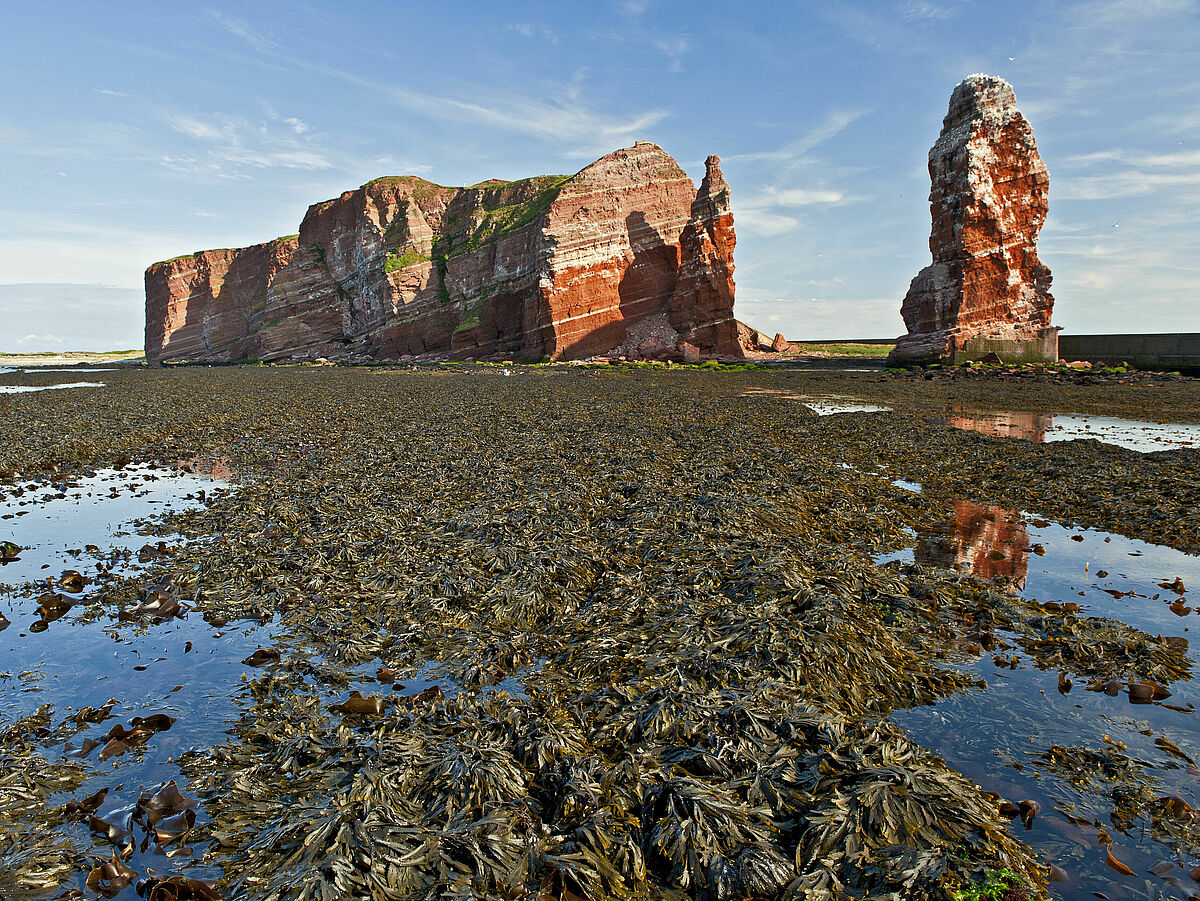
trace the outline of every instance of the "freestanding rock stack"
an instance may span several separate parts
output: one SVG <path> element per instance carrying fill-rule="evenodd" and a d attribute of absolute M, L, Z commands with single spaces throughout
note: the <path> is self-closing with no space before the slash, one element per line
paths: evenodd
<path fill-rule="evenodd" d="M 1053 300 L 1049 292 L 1051 272 L 1037 257 L 1036 240 L 1047 214 L 1048 173 L 1038 152 L 1032 129 L 1016 107 L 1012 88 L 1004 79 L 978 74 L 965 79 L 954 89 L 939 138 L 929 153 L 932 229 L 929 243 L 934 261 L 913 279 L 900 310 L 909 334 L 900 337 L 888 361 L 898 364 L 977 359 L 993 352 L 1004 361 L 1053 361 L 1057 359 L 1057 330 L 1049 326 Z"/>
<path fill-rule="evenodd" d="M 655 144 L 642 142 L 604 157 L 570 177 L 544 176 L 513 182 L 491 181 L 465 188 L 443 187 L 410 175 L 380 179 L 308 209 L 298 235 L 243 249 L 202 252 L 152 265 L 146 271 L 146 351 L 148 361 L 231 362 L 241 360 L 357 360 L 406 358 L 577 358 L 615 352 L 636 356 L 677 359 L 741 355 L 734 315 L 733 253 L 735 241 L 728 189 L 714 155 L 699 191 L 676 161 Z"/>

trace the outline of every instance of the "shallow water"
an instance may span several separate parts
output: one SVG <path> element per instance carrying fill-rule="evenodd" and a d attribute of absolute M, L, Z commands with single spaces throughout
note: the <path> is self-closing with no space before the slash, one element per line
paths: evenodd
<path fill-rule="evenodd" d="M 1092 415 L 1029 413 L 953 409 L 946 414 L 945 421 L 950 426 L 999 437 L 1017 438 L 1038 443 L 1090 439 L 1140 452 L 1146 452 L 1200 446 L 1200 425 L 1183 423 L 1160 423 Z"/>
<path fill-rule="evenodd" d="M 779 388 L 750 388 L 743 392 L 740 396 L 773 396 L 800 402 L 819 416 L 848 413 L 890 412 L 892 408 L 868 403 L 852 397 L 838 396 L 812 396 Z"/>
<path fill-rule="evenodd" d="M 0 565 L 0 585 L 12 586 L 51 575 L 58 577 L 63 569 L 84 569 L 97 554 L 86 550 L 88 544 L 104 551 L 108 565 L 120 562 L 112 556 L 112 551 L 135 551 L 153 540 L 138 534 L 132 524 L 140 519 L 201 505 L 203 498 L 223 489 L 223 483 L 204 476 L 145 466 L 132 466 L 121 470 L 103 469 L 88 477 L 53 483 L 21 483 L 6 493 L 0 488 L 0 541 L 10 541 L 25 549 L 16 560 Z M 127 562 L 128 555 L 120 554 L 120 560 Z"/>
<path fill-rule="evenodd" d="M 892 408 L 846 399 L 806 399 L 803 404 L 819 416 L 823 416 L 844 413 L 856 413 L 889 412 Z"/>
<path fill-rule="evenodd" d="M 6 394 L 27 393 L 48 390 L 72 388 L 99 387 L 105 387 L 105 383 L 93 382 L 74 382 L 72 383 L 67 383 L 44 386 L 36 386 L 6 385 L 0 386 L 0 394 Z"/>
<path fill-rule="evenodd" d="M 89 373 L 117 371 L 115 367 L 91 368 L 75 367 L 53 368 L 34 368 L 25 368 L 24 373 L 28 374 L 32 373 L 65 372 L 72 372 Z"/>
<path fill-rule="evenodd" d="M 0 538 L 21 546 L 18 559 L 0 568 L 0 610 L 8 624 L 0 633 L 0 722 L 12 722 L 50 704 L 52 729 L 87 707 L 100 708 L 113 701 L 110 717 L 99 723 L 85 722 L 65 743 L 41 751 L 51 763 L 79 755 L 87 739 L 100 743 L 81 757 L 90 772 L 81 789 L 53 800 L 58 805 L 111 788 L 96 816 L 143 836 L 129 818 L 140 795 L 174 779 L 185 796 L 192 797 L 175 761 L 186 749 L 217 745 L 237 711 L 233 698 L 242 675 L 253 671 L 242 661 L 258 647 L 271 644 L 271 628 L 253 623 L 208 624 L 195 611 L 157 623 L 143 616 L 122 622 L 113 611 L 88 601 L 92 586 L 52 584 L 58 600 L 49 616 L 39 611 L 40 596 L 50 593 L 50 585 L 30 584 L 32 580 L 57 579 L 65 569 L 75 569 L 87 578 L 118 578 L 137 564 L 130 552 L 149 544 L 157 551 L 159 539 L 137 534 L 137 523 L 169 511 L 199 506 L 222 487 L 208 477 L 146 467 L 130 467 L 121 471 L 105 470 L 71 484 L 20 486 L 0 503 Z M 134 718 L 157 714 L 175 718 L 169 729 L 153 733 L 144 743 L 102 760 L 106 733 L 116 725 L 130 726 Z M 168 859 L 152 840 L 149 847 L 138 846 L 127 863 L 139 872 L 187 870 L 189 876 L 214 879 L 219 873 L 183 854 Z M 90 836 L 84 821 L 63 828 L 85 853 L 106 854 L 104 838 Z M 75 875 L 62 886 L 83 888 L 84 873 Z M 198 822 L 205 823 L 204 810 L 197 805 Z M 117 897 L 136 897 L 131 887 Z M 161 545 L 169 552 L 170 538 Z"/>
<path fill-rule="evenodd" d="M 1169 847 L 1153 838 L 1140 818 L 1121 831 L 1112 821 L 1117 785 L 1094 792 L 1047 771 L 1045 753 L 1054 745 L 1103 751 L 1118 742 L 1138 762 L 1157 796 L 1178 795 L 1193 807 L 1200 806 L 1200 772 L 1168 753 L 1154 740 L 1166 738 L 1194 758 L 1200 757 L 1200 735 L 1194 711 L 1200 704 L 1200 689 L 1193 680 L 1172 682 L 1167 703 L 1134 703 L 1128 694 L 1088 690 L 1086 679 L 1039 668 L 1010 635 L 996 635 L 1012 644 L 995 655 L 987 651 L 962 666 L 986 679 L 988 688 L 947 699 L 933 706 L 902 711 L 892 717 L 914 737 L 984 788 L 1012 801 L 1034 800 L 1042 809 L 1027 832 L 1016 819 L 1011 827 L 1049 861 L 1066 870 L 1069 881 L 1050 885 L 1056 898 L 1093 898 L 1096 891 L 1111 899 L 1188 896 L 1148 871 L 1158 861 L 1175 859 Z M 1112 618 L 1157 635 L 1199 639 L 1200 614 L 1188 603 L 1188 594 L 1200 595 L 1200 558 L 1176 550 L 1091 529 L 1074 529 L 1030 515 L 958 500 L 947 520 L 918 534 L 912 547 L 878 558 L 961 569 L 1039 602 L 1076 603 L 1081 615 Z M 1098 822 L 1112 838 L 1112 855 L 1138 875 L 1122 876 L 1107 865 L 1099 827 L 1072 823 L 1065 814 Z M 1181 879 L 1188 891 L 1200 891 L 1200 885 L 1187 875 L 1195 860 L 1163 874 Z M 1195 663 L 1194 645 L 1188 656 Z"/>

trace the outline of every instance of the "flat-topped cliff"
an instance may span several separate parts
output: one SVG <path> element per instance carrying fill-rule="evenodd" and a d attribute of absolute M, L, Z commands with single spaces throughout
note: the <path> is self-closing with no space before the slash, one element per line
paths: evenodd
<path fill-rule="evenodd" d="M 430 355 L 460 359 L 498 357 L 573 359 L 616 351 L 645 356 L 741 355 L 734 315 L 733 253 L 736 242 L 727 186 L 716 157 L 710 157 L 699 191 L 672 157 L 654 144 L 642 142 L 604 157 L 572 176 L 543 176 L 511 182 L 491 181 L 468 187 L 444 187 L 414 176 L 384 177 L 309 208 L 296 236 L 240 249 L 207 251 L 154 264 L 146 270 L 146 352 L 148 361 L 230 362 L 240 360 L 361 360 Z"/>

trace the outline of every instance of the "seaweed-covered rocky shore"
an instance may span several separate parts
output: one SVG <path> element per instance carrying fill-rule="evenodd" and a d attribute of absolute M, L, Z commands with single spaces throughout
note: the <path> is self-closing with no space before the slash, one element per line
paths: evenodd
<path fill-rule="evenodd" d="M 1090 441 L 1037 444 L 948 428 L 945 411 L 969 406 L 1200 422 L 1200 390 L 1192 380 L 1126 385 L 1054 385 L 911 379 L 894 374 L 567 367 L 300 368 L 144 368 L 105 373 L 105 389 L 0 396 L 0 474 L 9 486 L 132 461 L 227 461 L 237 486 L 163 526 L 189 539 L 132 577 L 100 578 L 87 598 L 87 617 L 150 633 L 178 614 L 220 625 L 243 618 L 272 622 L 272 646 L 228 684 L 239 710 L 226 738 L 178 757 L 179 785 L 202 815 L 154 838 L 164 850 L 160 870 L 141 890 L 158 898 L 639 898 L 1042 897 L 1057 863 L 1035 853 L 1021 827 L 1035 806 L 966 777 L 907 735 L 892 714 L 980 688 L 966 661 L 997 649 L 1082 682 L 1147 686 L 1148 698 L 1192 679 L 1189 645 L 1066 605 L 1045 603 L 952 568 L 875 561 L 962 498 L 1194 552 L 1200 551 L 1200 449 L 1143 454 Z M 91 721 L 77 711 L 43 709 L 0 732 L 0 875 L 15 897 L 134 893 L 135 880 L 121 871 L 125 836 L 88 822 L 78 799 L 92 762 L 60 753 Z M 1194 817 L 1149 793 L 1122 821 L 1182 856 L 1200 851 Z M 1085 780 L 1093 769 L 1141 779 L 1136 763 L 1061 746 L 1045 749 L 1049 765 Z M 853 398 L 891 411 L 817 417 L 798 398 Z M 185 816 L 165 788 L 138 808 L 151 838 L 159 816 Z M 214 889 L 188 875 L 194 862 L 220 871 Z"/>

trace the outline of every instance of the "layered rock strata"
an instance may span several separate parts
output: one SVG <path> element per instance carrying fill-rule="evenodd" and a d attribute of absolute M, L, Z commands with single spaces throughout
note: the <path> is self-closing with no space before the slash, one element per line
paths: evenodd
<path fill-rule="evenodd" d="M 987 75 L 971 75 L 954 89 L 939 138 L 929 152 L 932 262 L 913 279 L 900 311 L 909 334 L 900 337 L 889 362 L 906 363 L 975 358 L 994 351 L 1003 359 L 1056 360 L 1056 331 L 1049 327 L 1053 300 L 1049 291 L 1051 272 L 1037 257 L 1037 238 L 1047 214 L 1048 175 L 1037 148 L 1032 129 L 1017 108 L 1012 88 L 1005 80 Z"/>
<path fill-rule="evenodd" d="M 698 191 L 676 161 L 655 144 L 641 143 L 605 156 L 571 177 L 544 176 L 513 182 L 492 181 L 465 188 L 443 187 L 410 175 L 380 179 L 308 209 L 298 236 L 238 250 L 207 251 L 152 265 L 146 272 L 147 360 L 225 362 L 247 359 L 396 359 L 405 357 L 567 359 L 614 353 L 665 358 L 740 356 L 734 305 L 733 253 L 736 242 L 727 185 L 714 155 Z"/>

